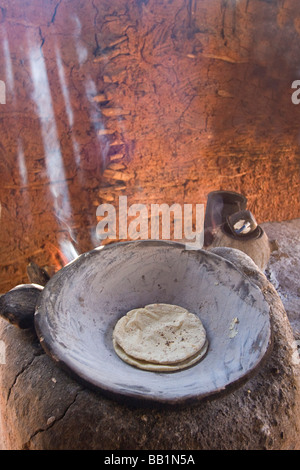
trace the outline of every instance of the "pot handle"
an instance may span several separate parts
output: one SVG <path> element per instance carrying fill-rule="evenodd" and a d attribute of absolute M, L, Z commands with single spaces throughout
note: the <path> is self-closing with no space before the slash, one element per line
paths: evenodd
<path fill-rule="evenodd" d="M 43 286 L 36 284 L 21 284 L 12 289 L 0 297 L 0 316 L 12 324 L 22 329 L 30 328 L 34 326 L 34 315 L 38 299 L 43 288 Z"/>

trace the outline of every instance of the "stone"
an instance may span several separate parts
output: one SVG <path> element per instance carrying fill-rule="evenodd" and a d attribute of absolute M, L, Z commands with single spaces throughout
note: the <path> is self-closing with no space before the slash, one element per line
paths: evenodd
<path fill-rule="evenodd" d="M 109 399 L 81 385 L 59 368 L 43 351 L 33 330 L 20 330 L 4 321 L 0 320 L 0 339 L 6 344 L 6 364 L 0 364 L 0 413 L 3 424 L 3 440 L 6 449 L 53 450 L 57 449 L 80 450 L 240 450 L 299 450 L 300 411 L 299 407 L 300 389 L 300 361 L 290 324 L 279 296 L 264 274 L 247 255 L 236 249 L 220 247 L 213 249 L 214 253 L 227 259 L 248 276 L 262 292 L 269 304 L 274 333 L 272 353 L 263 363 L 257 373 L 242 386 L 233 392 L 213 400 L 206 400 L 196 405 L 179 408 L 134 406 Z"/>

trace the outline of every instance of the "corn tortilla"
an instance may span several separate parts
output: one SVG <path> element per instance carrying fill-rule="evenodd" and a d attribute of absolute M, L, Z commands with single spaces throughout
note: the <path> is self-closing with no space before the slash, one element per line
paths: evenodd
<path fill-rule="evenodd" d="M 184 308 L 176 305 L 164 304 L 150 304 L 142 308 L 133 309 L 118 320 L 113 332 L 113 343 L 116 353 L 124 360 L 132 365 L 149 370 L 177 370 L 195 363 L 205 354 L 208 345 L 204 326 L 198 317 Z"/>
<path fill-rule="evenodd" d="M 125 351 L 113 340 L 114 349 L 118 356 L 125 362 L 140 369 L 156 372 L 170 372 L 179 370 L 187 368 L 195 364 L 203 358 L 207 351 L 208 347 L 208 342 L 207 339 L 202 349 L 193 356 L 186 360 L 179 362 L 175 364 L 163 364 L 151 363 L 144 361 L 139 360 L 125 353 Z"/>

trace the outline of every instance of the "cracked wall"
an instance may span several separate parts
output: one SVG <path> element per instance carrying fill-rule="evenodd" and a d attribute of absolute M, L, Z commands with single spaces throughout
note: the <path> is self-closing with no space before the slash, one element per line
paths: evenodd
<path fill-rule="evenodd" d="M 300 8 L 296 1 L 222 0 L 175 0 L 167 2 L 159 0 L 96 0 L 2 1 L 0 12 L 0 34 L 1 44 L 0 79 L 5 81 L 7 90 L 6 105 L 0 105 L 1 132 L 0 145 L 1 256 L 0 293 L 20 283 L 27 282 L 26 267 L 30 260 L 53 268 L 53 247 L 61 248 L 64 241 L 71 241 L 79 253 L 95 247 L 96 207 L 106 202 L 118 205 L 118 195 L 128 195 L 128 203 L 205 203 L 208 192 L 217 189 L 233 190 L 244 193 L 258 222 L 299 218 L 299 108 L 291 103 L 291 82 L 298 78 L 298 52 Z"/>

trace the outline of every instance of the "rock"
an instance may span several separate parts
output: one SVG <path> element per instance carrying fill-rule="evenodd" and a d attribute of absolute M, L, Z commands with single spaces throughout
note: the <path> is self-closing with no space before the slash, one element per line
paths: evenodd
<path fill-rule="evenodd" d="M 161 408 L 134 406 L 114 401 L 84 387 L 67 375 L 43 351 L 32 330 L 21 330 L 1 320 L 0 325 L 0 339 L 6 344 L 6 364 L 0 365 L 0 409 L 4 427 L 3 436 L 6 449 L 52 450 L 56 449 L 99 450 L 123 450 L 128 449 L 145 450 L 271 450 L 300 449 L 299 436 L 300 419 L 299 400 L 300 388 L 299 377 L 300 371 L 299 358 L 288 318 L 276 290 L 248 256 L 238 250 L 227 248 L 217 248 L 213 251 L 232 262 L 249 277 L 262 291 L 270 306 L 274 335 L 272 352 L 255 375 L 236 391 L 217 399 L 204 401 L 192 407 L 178 408 Z"/>

